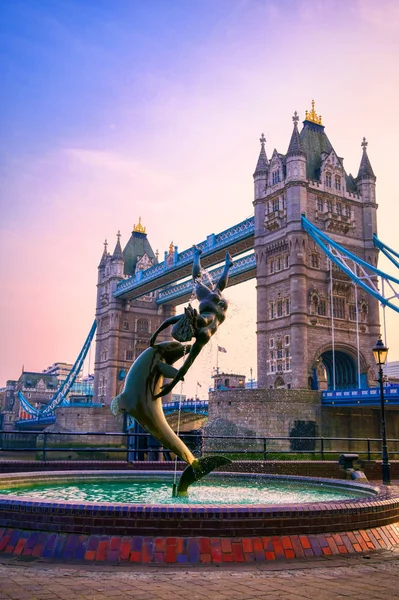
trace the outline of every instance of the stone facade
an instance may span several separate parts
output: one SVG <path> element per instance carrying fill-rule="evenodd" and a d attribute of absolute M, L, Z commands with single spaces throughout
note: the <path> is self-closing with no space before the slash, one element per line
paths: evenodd
<path fill-rule="evenodd" d="M 325 450 L 348 451 L 367 451 L 367 438 L 381 439 L 381 413 L 379 407 L 322 407 L 321 402 L 321 392 L 306 390 L 268 389 L 237 390 L 217 391 L 210 394 L 209 407 L 209 423 L 205 430 L 205 434 L 219 436 L 226 435 L 235 436 L 233 440 L 212 440 L 211 448 L 240 449 L 239 437 L 275 438 L 280 437 L 290 438 L 318 436 L 328 438 L 365 438 L 364 442 L 353 443 L 347 447 L 346 443 L 339 440 L 325 442 Z M 397 407 L 386 407 L 387 439 L 399 439 L 399 411 Z M 267 451 L 295 449 L 292 444 L 293 440 L 279 441 L 267 440 Z M 263 451 L 262 442 L 246 441 L 242 443 L 242 449 Z M 381 452 L 381 442 L 371 442 L 371 452 Z"/>
<path fill-rule="evenodd" d="M 307 114 L 300 134 L 297 126 L 298 116 L 294 116 L 294 128 L 287 153 L 283 155 L 274 150 L 270 162 L 267 158 L 263 134 L 261 140 L 261 151 L 254 175 L 255 193 L 255 251 L 257 263 L 257 322 L 258 386 L 264 388 L 304 388 L 321 389 L 333 386 L 332 345 L 332 311 L 334 315 L 334 351 L 336 388 L 358 387 L 359 379 L 363 388 L 369 385 L 375 377 L 372 349 L 378 337 L 379 325 L 378 301 L 356 287 L 344 273 L 333 265 L 331 272 L 327 258 L 303 229 L 301 223 L 302 213 L 312 223 L 355 254 L 373 265 L 377 265 L 378 253 L 373 244 L 373 233 L 377 232 L 376 215 L 375 177 L 368 159 L 365 140 L 358 176 L 347 175 L 343 166 L 343 159 L 335 152 L 313 107 L 312 111 Z M 356 321 L 358 322 L 359 354 L 357 347 Z"/>
<path fill-rule="evenodd" d="M 98 270 L 98 275 L 96 313 L 97 327 L 95 361 L 94 397 L 96 402 L 109 405 L 113 398 L 122 390 L 124 377 L 135 359 L 149 346 L 150 337 L 163 320 L 174 314 L 174 308 L 166 306 L 157 306 L 155 292 L 132 301 L 115 298 L 113 294 L 118 283 L 124 279 L 132 276 L 137 271 L 146 269 L 158 261 L 147 239 L 146 229 L 139 224 L 133 228 L 131 238 L 122 252 L 119 236 L 113 255 L 108 253 L 106 244 Z M 163 339 L 162 333 L 159 339 Z"/>

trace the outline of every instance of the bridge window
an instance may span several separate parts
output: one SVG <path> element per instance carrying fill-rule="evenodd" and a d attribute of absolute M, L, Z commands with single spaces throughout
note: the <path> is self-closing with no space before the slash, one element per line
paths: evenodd
<path fill-rule="evenodd" d="M 344 205 L 344 215 L 348 217 L 352 216 L 351 215 L 351 211 L 350 206 L 346 205 Z"/>
<path fill-rule="evenodd" d="M 289 256 L 287 253 L 285 256 L 285 268 L 289 268 Z"/>
<path fill-rule="evenodd" d="M 139 319 L 137 322 L 137 331 L 140 333 L 148 333 L 149 329 L 149 324 L 147 319 Z"/>
<path fill-rule="evenodd" d="M 332 178 L 331 174 L 332 173 L 326 172 L 325 179 L 325 183 L 326 187 L 331 188 L 332 186 Z"/>
<path fill-rule="evenodd" d="M 326 316 L 327 313 L 326 308 L 326 300 L 324 299 L 319 299 L 319 301 L 317 305 L 317 314 L 320 316 Z"/>
<path fill-rule="evenodd" d="M 273 302 L 269 303 L 269 311 L 270 319 L 274 319 L 275 317 L 275 307 Z"/>
<path fill-rule="evenodd" d="M 286 359 L 285 364 L 285 368 L 287 371 L 290 370 L 290 360 L 288 359 Z"/>
<path fill-rule="evenodd" d="M 364 323 L 367 319 L 368 307 L 366 302 L 362 302 L 361 307 L 360 314 L 361 312 L 361 319 Z"/>
<path fill-rule="evenodd" d="M 274 185 L 280 181 L 280 171 L 281 170 L 277 169 L 272 172 L 272 185 Z"/>
<path fill-rule="evenodd" d="M 311 267 L 314 268 L 319 269 L 320 267 L 320 258 L 318 253 L 316 252 L 312 252 L 311 257 Z"/>
<path fill-rule="evenodd" d="M 127 331 L 128 329 L 129 331 L 129 322 L 127 321 L 123 321 L 123 330 Z"/>
<path fill-rule="evenodd" d="M 281 271 L 283 267 L 283 261 L 281 256 L 280 255 L 277 259 L 277 271 Z"/>
<path fill-rule="evenodd" d="M 285 345 L 289 345 L 290 343 L 290 337 L 291 336 L 287 335 L 285 337 Z"/>
<path fill-rule="evenodd" d="M 277 357 L 278 359 L 282 359 L 283 357 L 283 352 L 282 348 L 279 348 L 277 351 Z"/>
<path fill-rule="evenodd" d="M 283 315 L 283 302 L 284 301 L 280 300 L 278 301 L 277 302 L 277 317 L 282 317 Z"/>
<path fill-rule="evenodd" d="M 271 261 L 270 259 L 269 266 L 270 272 L 271 274 L 275 272 L 275 262 L 273 258 Z"/>
<path fill-rule="evenodd" d="M 319 212 L 323 212 L 324 206 L 324 204 L 323 199 L 319 198 L 317 200 L 317 209 Z"/>
<path fill-rule="evenodd" d="M 326 201 L 327 211 L 328 212 L 332 212 L 332 201 L 328 200 Z"/>
<path fill-rule="evenodd" d="M 341 190 L 341 177 L 337 175 L 335 177 L 335 187 L 337 190 Z"/>
<path fill-rule="evenodd" d="M 125 360 L 128 361 L 133 361 L 133 351 L 131 350 L 126 350 L 125 355 Z"/>
<path fill-rule="evenodd" d="M 333 299 L 333 303 L 334 317 L 340 319 L 344 319 L 345 317 L 345 299 L 342 297 L 334 297 Z"/>
<path fill-rule="evenodd" d="M 270 348 L 274 348 L 274 338 L 270 338 L 269 342 L 269 346 Z"/>
<path fill-rule="evenodd" d="M 279 198 L 275 198 L 273 201 L 273 211 L 275 212 L 279 211 L 280 207 Z"/>
<path fill-rule="evenodd" d="M 285 300 L 285 314 L 288 315 L 290 314 L 290 300 L 291 299 L 287 298 Z"/>
<path fill-rule="evenodd" d="M 353 304 L 349 305 L 349 320 L 354 321 L 356 321 L 356 306 Z"/>
<path fill-rule="evenodd" d="M 275 367 L 273 363 L 271 363 L 270 368 L 270 372 L 274 372 L 275 371 Z"/>
<path fill-rule="evenodd" d="M 285 357 L 288 358 L 290 357 L 290 350 L 291 349 L 287 348 L 285 350 Z"/>
<path fill-rule="evenodd" d="M 342 205 L 341 203 L 337 203 L 336 206 L 336 211 L 338 215 L 342 215 Z"/>

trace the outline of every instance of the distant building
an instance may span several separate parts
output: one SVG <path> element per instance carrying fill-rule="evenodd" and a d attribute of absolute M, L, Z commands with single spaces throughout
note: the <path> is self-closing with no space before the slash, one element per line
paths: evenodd
<path fill-rule="evenodd" d="M 399 384 L 399 361 L 391 361 L 393 362 L 388 362 L 384 369 L 385 375 L 389 383 L 398 384 Z"/>
<path fill-rule="evenodd" d="M 242 375 L 230 373 L 217 373 L 212 376 L 214 380 L 214 389 L 216 390 L 244 388 L 246 387 L 245 379 L 246 379 L 245 375 Z"/>
<path fill-rule="evenodd" d="M 60 362 L 56 362 L 42 372 L 49 375 L 54 375 L 58 380 L 61 384 L 68 376 L 73 366 L 72 364 Z"/>

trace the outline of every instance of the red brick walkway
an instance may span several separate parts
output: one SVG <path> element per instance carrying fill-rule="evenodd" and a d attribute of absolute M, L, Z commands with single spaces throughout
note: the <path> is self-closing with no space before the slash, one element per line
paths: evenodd
<path fill-rule="evenodd" d="M 125 563 L 148 564 L 152 563 L 167 564 L 248 563 L 270 561 L 280 561 L 338 555 L 348 555 L 385 549 L 390 549 L 399 544 L 399 523 L 382 527 L 358 531 L 319 535 L 300 535 L 245 538 L 171 537 L 91 536 L 8 529 L 0 529 L 0 554 L 18 557 L 31 557 L 61 561 L 73 561 L 121 564 Z"/>

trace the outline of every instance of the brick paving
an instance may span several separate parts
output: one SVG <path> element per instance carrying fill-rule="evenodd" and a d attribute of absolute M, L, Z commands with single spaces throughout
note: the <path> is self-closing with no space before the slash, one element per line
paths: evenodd
<path fill-rule="evenodd" d="M 127 567 L 106 565 L 102 567 L 95 565 L 62 565 L 37 561 L 30 563 L 20 558 L 3 558 L 0 562 L 0 600 L 111 600 L 116 599 L 157 600 L 182 599 L 220 600 L 245 599 L 330 600 L 393 600 L 399 598 L 399 549 L 389 551 L 374 552 L 369 555 L 324 557 L 286 563 L 266 563 L 241 566 L 236 565 L 184 567 L 139 566 L 131 564 Z"/>
<path fill-rule="evenodd" d="M 399 545 L 399 522 L 386 526 L 363 530 L 313 535 L 291 535 L 237 538 L 201 537 L 164 537 L 92 535 L 84 535 L 30 531 L 15 529 L 0 528 L 0 556 L 33 557 L 62 562 L 68 561 L 122 564 L 130 563 L 143 564 L 205 564 L 254 563 L 276 561 L 284 561 L 288 563 L 295 559 L 329 556 L 360 554 L 366 552 L 392 549 Z"/>

